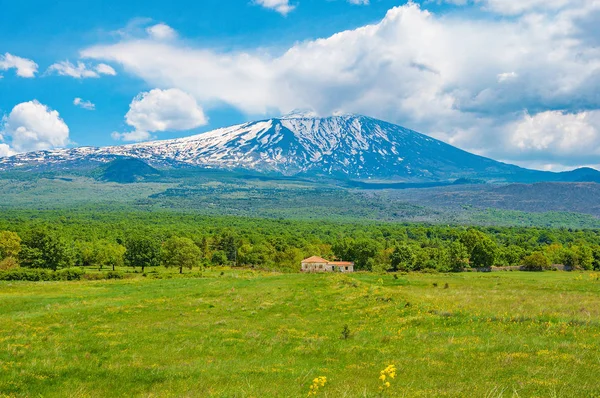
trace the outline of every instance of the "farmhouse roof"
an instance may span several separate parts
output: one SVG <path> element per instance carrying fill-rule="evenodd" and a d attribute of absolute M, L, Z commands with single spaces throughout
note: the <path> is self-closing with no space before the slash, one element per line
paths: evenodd
<path fill-rule="evenodd" d="M 302 263 L 329 263 L 329 261 L 317 256 L 312 256 L 302 261 Z"/>
<path fill-rule="evenodd" d="M 334 262 L 329 262 L 330 265 L 345 266 L 352 266 L 355 264 L 352 262 L 341 261 L 338 261 Z"/>

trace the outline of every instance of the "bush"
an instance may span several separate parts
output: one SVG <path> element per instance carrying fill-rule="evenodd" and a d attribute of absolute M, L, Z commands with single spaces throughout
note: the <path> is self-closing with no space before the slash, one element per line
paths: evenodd
<path fill-rule="evenodd" d="M 83 270 L 76 268 L 69 268 L 58 271 L 53 271 L 42 269 L 27 269 L 20 268 L 3 271 L 0 271 L 0 280 L 5 281 L 69 281 L 80 280 L 84 274 Z"/>
<path fill-rule="evenodd" d="M 113 279 L 122 279 L 124 278 L 124 274 L 120 272 L 114 271 L 108 271 L 110 272 L 106 273 L 105 277 L 110 280 Z"/>
<path fill-rule="evenodd" d="M 7 257 L 0 261 L 0 270 L 9 270 L 19 268 L 19 266 L 18 262 L 15 258 L 11 257 Z"/>
<path fill-rule="evenodd" d="M 528 256 L 523 259 L 523 265 L 525 270 L 530 271 L 542 271 L 550 268 L 550 261 L 542 252 L 536 252 Z"/>

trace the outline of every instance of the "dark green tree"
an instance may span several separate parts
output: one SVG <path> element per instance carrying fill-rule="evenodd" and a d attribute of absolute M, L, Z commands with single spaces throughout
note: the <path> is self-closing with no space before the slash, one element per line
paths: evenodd
<path fill-rule="evenodd" d="M 474 247 L 470 258 L 472 266 L 479 268 L 485 268 L 492 267 L 495 263 L 497 248 L 496 244 L 489 238 L 485 238 L 477 243 Z"/>
<path fill-rule="evenodd" d="M 235 262 L 237 257 L 237 246 L 235 237 L 232 233 L 228 232 L 223 232 L 220 236 L 217 242 L 216 250 L 224 252 L 229 262 Z"/>
<path fill-rule="evenodd" d="M 161 247 L 159 242 L 155 239 L 149 236 L 139 235 L 133 235 L 126 239 L 125 245 L 126 251 L 124 257 L 126 265 L 134 268 L 139 267 L 144 271 L 146 267 L 160 266 L 160 255 Z"/>
<path fill-rule="evenodd" d="M 21 266 L 32 268 L 46 268 L 54 270 L 64 267 L 68 267 L 73 265 L 73 257 L 71 252 L 65 242 L 56 232 L 52 232 L 44 228 L 39 228 L 31 231 L 24 239 L 19 258 Z"/>
<path fill-rule="evenodd" d="M 462 234 L 460 238 L 460 242 L 465 246 L 468 252 L 469 256 L 470 256 L 474 249 L 477 244 L 485 239 L 489 239 L 483 232 L 473 229 L 469 229 L 468 231 Z"/>
<path fill-rule="evenodd" d="M 391 267 L 391 271 L 395 272 L 400 271 L 409 271 L 413 269 L 415 258 L 414 254 L 411 248 L 406 245 L 401 245 L 403 246 L 396 247 L 393 252 L 390 256 Z"/>
<path fill-rule="evenodd" d="M 212 265 L 224 265 L 228 263 L 228 258 L 225 252 L 221 251 L 215 251 L 212 256 L 211 261 Z"/>

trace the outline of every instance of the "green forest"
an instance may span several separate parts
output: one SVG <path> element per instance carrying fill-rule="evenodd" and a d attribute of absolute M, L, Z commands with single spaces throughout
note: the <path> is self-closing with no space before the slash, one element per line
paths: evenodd
<path fill-rule="evenodd" d="M 111 211 L 81 210 L 68 216 L 62 211 L 13 210 L 0 216 L 0 268 L 5 278 L 14 277 L 16 270 L 39 269 L 54 271 L 75 268 L 109 270 L 126 267 L 131 271 L 144 273 L 156 267 L 173 268 L 183 273 L 190 269 L 222 265 L 299 273 L 301 259 L 315 255 L 331 260 L 355 261 L 356 270 L 377 272 L 398 271 L 454 272 L 494 266 L 524 266 L 530 270 L 549 269 L 552 264 L 562 264 L 572 268 L 585 270 L 600 269 L 600 230 L 584 229 L 517 227 L 477 227 L 417 224 L 286 220 L 249 218 L 236 216 L 213 216 L 173 212 Z"/>

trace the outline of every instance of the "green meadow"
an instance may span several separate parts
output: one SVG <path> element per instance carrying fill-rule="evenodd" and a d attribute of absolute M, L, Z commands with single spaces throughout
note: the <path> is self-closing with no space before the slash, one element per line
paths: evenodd
<path fill-rule="evenodd" d="M 165 273 L 111 281 L 48 282 L 0 282 L 0 397 L 306 397 L 314 378 L 324 376 L 328 379 L 315 396 L 332 397 L 600 397 L 600 274 L 551 272 L 539 273 L 522 272 L 442 274 L 284 274 L 224 268 L 180 275 Z M 398 374 L 381 393 L 380 371 L 395 364 Z"/>

